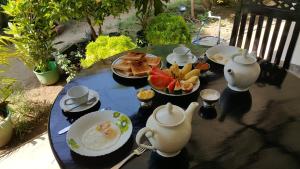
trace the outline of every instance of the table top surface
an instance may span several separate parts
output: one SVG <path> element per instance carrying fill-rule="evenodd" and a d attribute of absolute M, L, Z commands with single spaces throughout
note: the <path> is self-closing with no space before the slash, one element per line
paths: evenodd
<path fill-rule="evenodd" d="M 250 169 L 300 169 L 300 89 L 300 79 L 290 73 L 273 67 L 266 63 L 261 64 L 262 73 L 257 82 L 246 92 L 234 92 L 229 89 L 223 75 L 222 66 L 211 64 L 213 74 L 201 78 L 201 87 L 196 93 L 183 97 L 168 97 L 157 93 L 154 99 L 152 108 L 142 109 L 136 97 L 136 90 L 147 85 L 147 79 L 127 80 L 113 74 L 109 65 L 112 61 L 106 61 L 102 63 L 97 63 L 91 68 L 83 71 L 78 78 L 67 84 L 57 97 L 54 103 L 50 114 L 48 127 L 50 144 L 55 157 L 62 168 L 72 169 L 101 168 L 110 168 L 131 153 L 137 146 L 135 142 L 135 135 L 145 124 L 148 118 L 157 106 L 171 102 L 184 108 L 192 101 L 198 101 L 202 106 L 202 102 L 199 96 L 199 90 L 210 88 L 220 91 L 221 97 L 216 106 L 217 114 L 205 114 L 195 113 L 192 122 L 192 135 L 188 143 L 178 156 L 170 158 L 164 158 L 152 151 L 147 151 L 141 155 L 132 159 L 121 168 L 127 169 L 160 168 L 178 168 L 183 169 L 187 168 L 200 169 L 233 169 L 237 168 Z M 88 111 L 94 111 L 104 108 L 110 108 L 128 115 L 133 122 L 133 132 L 131 138 L 119 149 L 111 154 L 99 157 L 84 157 L 76 154 L 69 149 L 66 142 L 66 133 L 58 136 L 58 131 L 69 125 L 76 119 L 65 116 L 59 106 L 59 102 L 69 88 L 78 85 L 84 85 L 98 92 L 100 96 L 100 103 Z M 171 53 L 174 46 L 159 46 L 139 50 L 162 57 L 164 64 L 166 56 Z M 198 56 L 204 53 L 207 48 L 199 46 L 189 46 L 194 54 Z"/>

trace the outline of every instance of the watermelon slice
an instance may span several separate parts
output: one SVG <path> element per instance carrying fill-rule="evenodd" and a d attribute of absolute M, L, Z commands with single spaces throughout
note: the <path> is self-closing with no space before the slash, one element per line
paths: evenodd
<path fill-rule="evenodd" d="M 170 77 L 167 73 L 163 72 L 160 68 L 156 67 L 153 67 L 149 73 L 151 75 L 158 75 Z"/>
<path fill-rule="evenodd" d="M 174 89 L 174 94 L 182 94 L 182 91 L 180 82 L 177 80 L 176 81 Z"/>
<path fill-rule="evenodd" d="M 152 87 L 154 87 L 156 89 L 160 90 L 164 90 L 169 84 L 169 83 L 174 79 L 168 76 L 160 75 L 149 75 L 148 77 L 148 81 Z"/>
<path fill-rule="evenodd" d="M 168 93 L 174 93 L 174 88 L 177 80 L 175 79 L 173 79 L 169 84 L 167 87 Z"/>

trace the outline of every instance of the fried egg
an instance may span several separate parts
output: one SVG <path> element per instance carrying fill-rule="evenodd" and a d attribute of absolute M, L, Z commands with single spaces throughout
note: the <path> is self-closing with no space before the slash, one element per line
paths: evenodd
<path fill-rule="evenodd" d="M 81 140 L 83 145 L 87 148 L 93 150 L 99 150 L 104 149 L 110 147 L 116 143 L 119 139 L 121 134 L 120 130 L 116 125 L 111 122 L 110 123 L 109 128 L 107 128 L 104 130 L 99 131 L 99 124 L 93 125 L 92 127 L 85 131 L 83 135 Z"/>

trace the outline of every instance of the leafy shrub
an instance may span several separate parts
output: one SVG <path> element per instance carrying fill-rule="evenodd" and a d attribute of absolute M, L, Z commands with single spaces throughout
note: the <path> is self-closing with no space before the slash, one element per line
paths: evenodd
<path fill-rule="evenodd" d="M 99 36 L 96 40 L 95 42 L 90 42 L 86 47 L 86 58 L 81 60 L 81 64 L 83 68 L 87 68 L 94 64 L 96 62 L 107 58 L 120 53 L 124 51 L 130 50 L 136 48 L 136 46 L 129 37 L 122 35 L 120 36 L 115 36 L 111 37 L 107 36 Z"/>
<path fill-rule="evenodd" d="M 186 43 L 190 43 L 191 39 L 191 36 L 189 28 L 188 28 L 186 23 L 182 16 L 174 15 L 170 14 L 162 13 L 151 20 L 146 30 L 146 38 L 149 42 L 150 44 L 157 45 L 173 44 Z"/>
<path fill-rule="evenodd" d="M 74 63 L 69 59 L 71 57 L 77 59 L 81 59 L 83 58 L 82 54 L 78 51 L 76 52 L 71 52 L 69 57 L 67 56 L 69 55 L 65 54 L 58 53 L 56 57 L 57 63 L 60 67 L 68 76 L 66 80 L 68 82 L 70 82 L 76 76 L 80 69 L 80 65 L 79 67 L 76 63 Z"/>

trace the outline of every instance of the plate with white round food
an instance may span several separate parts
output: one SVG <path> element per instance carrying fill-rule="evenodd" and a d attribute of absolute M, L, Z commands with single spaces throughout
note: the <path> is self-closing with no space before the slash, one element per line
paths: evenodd
<path fill-rule="evenodd" d="M 70 149 L 74 152 L 83 156 L 93 157 L 102 156 L 113 152 L 118 149 L 125 144 L 130 137 L 133 129 L 131 121 L 128 116 L 117 111 L 107 110 L 102 111 L 98 111 L 87 114 L 81 117 L 72 124 L 68 132 L 66 137 L 66 141 Z"/>
<path fill-rule="evenodd" d="M 232 57 L 233 56 L 240 53 L 242 49 L 237 47 L 231 46 L 227 46 L 220 45 L 209 48 L 206 52 L 206 54 L 207 58 L 214 62 L 218 64 L 225 65 Z"/>
<path fill-rule="evenodd" d="M 111 68 L 112 72 L 118 76 L 121 77 L 129 79 L 138 79 L 147 77 L 148 72 L 151 70 L 151 67 L 160 67 L 162 66 L 161 62 L 161 58 L 152 54 L 141 53 L 137 52 L 130 52 L 118 58 L 112 63 Z"/>

